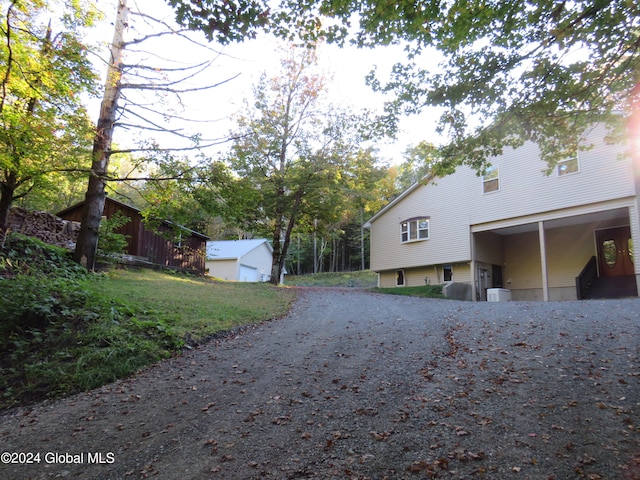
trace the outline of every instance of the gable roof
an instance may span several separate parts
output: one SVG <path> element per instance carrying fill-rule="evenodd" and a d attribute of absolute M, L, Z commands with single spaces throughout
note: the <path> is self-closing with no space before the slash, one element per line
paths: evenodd
<path fill-rule="evenodd" d="M 381 216 L 387 211 L 406 197 L 419 187 L 426 185 L 434 179 L 435 175 L 431 174 L 427 174 L 420 180 L 416 182 L 406 189 L 402 193 L 392 200 L 385 206 L 379 211 L 370 218 L 363 226 L 363 228 L 367 229 L 371 228 L 371 224 Z"/>
<path fill-rule="evenodd" d="M 120 208 L 128 210 L 141 217 L 142 217 L 142 213 L 140 209 L 137 208 L 115 199 L 107 196 L 105 199 L 105 203 L 110 202 L 120 207 Z M 181 225 L 172 222 L 168 220 L 162 220 L 162 223 L 168 226 L 176 225 L 182 230 L 189 233 L 191 235 L 205 241 L 210 238 L 206 235 L 190 229 Z M 57 213 L 56 216 L 61 217 L 70 212 L 83 207 L 85 201 L 81 201 Z"/>
<path fill-rule="evenodd" d="M 267 239 L 236 240 L 207 241 L 207 253 L 206 258 L 209 260 L 238 259 L 265 243 L 270 253 L 274 252 Z"/>

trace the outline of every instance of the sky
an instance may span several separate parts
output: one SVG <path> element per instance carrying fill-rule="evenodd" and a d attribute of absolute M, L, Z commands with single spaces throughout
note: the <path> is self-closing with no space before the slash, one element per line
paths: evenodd
<path fill-rule="evenodd" d="M 159 40 L 146 46 L 144 53 L 127 53 L 129 60 L 132 55 L 141 55 L 147 64 L 156 64 L 161 57 L 172 61 L 171 65 L 182 65 L 198 63 L 204 59 L 215 58 L 211 66 L 204 74 L 190 82 L 204 84 L 223 83 L 213 89 L 183 96 L 184 104 L 180 116 L 191 119 L 207 120 L 207 123 L 197 123 L 172 121 L 172 125 L 193 133 L 201 131 L 204 138 L 220 138 L 225 136 L 233 126 L 230 117 L 242 108 L 244 100 L 251 98 L 251 89 L 262 73 L 277 74 L 279 67 L 279 57 L 276 50 L 277 41 L 265 36 L 256 39 L 223 47 L 209 43 L 206 48 L 176 38 Z M 383 47 L 367 50 L 322 45 L 318 53 L 320 67 L 333 79 L 329 87 L 329 100 L 335 104 L 350 106 L 355 109 L 368 108 L 382 112 L 384 96 L 371 90 L 365 83 L 365 76 L 376 65 L 383 79 L 395 62 L 402 60 L 403 54 L 400 47 Z M 392 164 L 400 163 L 405 149 L 424 140 L 437 144 L 443 141 L 435 132 L 436 116 L 431 111 L 420 115 L 402 119 L 398 140 L 392 143 L 381 141 L 377 146 L 383 159 Z M 104 12 L 105 20 L 92 34 L 102 46 L 106 58 L 108 45 L 113 36 L 113 25 L 116 15 L 116 0 L 108 0 L 99 2 L 99 8 Z M 173 12 L 162 0 L 129 0 L 130 9 L 140 8 L 144 12 L 152 12 L 153 16 L 172 24 Z M 125 40 L 134 39 L 145 26 L 137 21 L 125 34 Z M 123 146 L 130 133 L 119 128 L 115 134 L 115 141 Z M 96 117 L 99 112 L 99 101 L 95 100 L 89 105 L 90 113 Z M 208 155 L 226 147 L 222 146 L 207 150 Z M 106 71 L 102 63 L 98 61 L 101 71 Z M 198 40 L 204 37 L 193 35 Z M 174 138 L 171 143 L 180 143 Z"/>

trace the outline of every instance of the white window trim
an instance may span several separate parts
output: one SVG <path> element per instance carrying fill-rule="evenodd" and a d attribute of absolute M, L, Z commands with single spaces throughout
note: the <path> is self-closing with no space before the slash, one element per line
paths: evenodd
<path fill-rule="evenodd" d="M 485 174 L 482 177 L 482 189 L 484 195 L 495 193 L 500 191 L 501 189 L 500 174 L 500 170 L 498 165 L 491 165 L 485 170 Z M 494 181 L 497 180 L 498 188 L 487 192 L 485 189 L 485 184 L 491 181 Z M 497 173 L 496 178 L 486 179 L 486 174 L 488 169 L 494 169 Z"/>
<path fill-rule="evenodd" d="M 430 221 L 430 217 L 416 217 L 405 220 L 400 222 L 401 230 L 401 243 L 409 243 L 422 241 L 429 240 L 431 231 Z M 411 224 L 415 224 L 416 234 L 416 238 L 412 239 L 411 236 Z M 426 228 L 418 229 L 418 224 L 424 221 L 428 222 Z M 407 238 L 405 241 L 403 238 L 405 232 L 403 229 L 403 224 L 407 224 L 408 229 L 406 232 Z M 420 237 L 420 232 L 426 230 L 427 234 L 427 237 Z"/>
<path fill-rule="evenodd" d="M 560 161 L 556 164 L 555 172 L 556 170 L 556 176 L 560 178 L 569 176 L 580 173 L 581 169 L 580 159 L 578 153 L 574 156 Z M 577 170 L 572 172 L 564 173 L 560 173 L 560 165 L 567 162 L 575 160 L 577 164 Z"/>

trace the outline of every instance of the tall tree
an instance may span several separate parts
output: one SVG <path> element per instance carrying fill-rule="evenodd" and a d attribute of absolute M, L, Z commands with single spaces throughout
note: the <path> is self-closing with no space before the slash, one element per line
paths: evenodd
<path fill-rule="evenodd" d="M 423 141 L 415 145 L 408 146 L 404 152 L 404 160 L 399 166 L 398 179 L 397 179 L 399 191 L 403 191 L 415 183 L 421 180 L 436 167 L 440 160 L 438 156 L 438 150 L 436 146 L 427 142 Z"/>
<path fill-rule="evenodd" d="M 273 243 L 273 267 L 270 282 L 279 283 L 283 271 L 293 229 L 298 222 L 318 218 L 331 209 L 326 206 L 335 204 L 340 182 L 349 166 L 349 161 L 359 146 L 357 122 L 354 116 L 343 115 L 336 109 L 331 109 L 321 101 L 325 86 L 324 76 L 317 71 L 315 51 L 311 49 L 290 47 L 281 60 L 282 69 L 279 75 L 271 78 L 264 76 L 255 88 L 255 102 L 239 120 L 239 128 L 230 158 L 231 165 L 253 192 L 246 202 L 244 212 L 246 222 L 257 226 L 261 224 L 264 231 L 268 231 Z"/>
<path fill-rule="evenodd" d="M 74 260 L 89 269 L 93 269 L 97 250 L 100 223 L 105 201 L 105 181 L 108 171 L 110 152 L 118 105 L 118 99 L 121 93 L 122 67 L 124 44 L 124 31 L 127 25 L 128 9 L 126 0 L 119 0 L 113 40 L 111 44 L 111 52 L 106 79 L 105 88 L 93 143 L 91 170 L 85 200 L 80 228 L 74 253 Z"/>
<path fill-rule="evenodd" d="M 94 267 L 100 220 L 104 206 L 107 184 L 133 179 L 118 177 L 109 170 L 112 156 L 135 152 L 145 157 L 148 165 L 171 158 L 163 152 L 179 150 L 195 150 L 203 146 L 221 143 L 225 139 L 206 139 L 196 132 L 192 134 L 171 125 L 178 119 L 182 125 L 188 120 L 180 111 L 184 98 L 215 87 L 229 78 L 216 82 L 201 80 L 204 76 L 212 77 L 208 69 L 220 54 L 189 35 L 186 31 L 147 12 L 128 8 L 127 0 L 118 0 L 113 40 L 110 45 L 107 77 L 93 144 L 92 161 L 86 194 L 80 231 L 73 259 L 90 269 Z M 201 57 L 192 64 L 185 58 L 166 58 L 157 40 L 170 38 L 173 44 L 189 48 L 189 54 L 198 53 Z M 125 145 L 127 140 L 119 142 L 121 146 L 116 148 L 111 145 L 116 127 L 133 132 L 143 138 L 135 146 Z M 187 172 L 193 167 L 189 164 L 183 172 L 175 172 L 175 177 Z M 168 98 L 175 101 L 170 104 Z"/>
<path fill-rule="evenodd" d="M 81 94 L 95 91 L 95 77 L 82 40 L 83 31 L 96 20 L 96 11 L 80 2 L 70 2 L 62 14 L 54 1 L 48 2 L 26 0 L 2 2 L 2 12 L 0 52 L 0 234 L 6 231 L 9 210 L 13 202 L 40 188 L 51 188 L 51 178 L 60 172 L 79 167 L 92 131 L 91 123 L 81 100 Z"/>
<path fill-rule="evenodd" d="M 618 128 L 633 114 L 640 80 L 640 4 L 626 0 L 463 0 L 418 2 L 413 0 L 281 0 L 266 8 L 266 2 L 251 2 L 258 10 L 262 7 L 268 16 L 268 28 L 278 34 L 312 40 L 321 36 L 339 42 L 349 41 L 363 48 L 402 42 L 406 47 L 407 59 L 395 65 L 390 80 L 378 79 L 373 72 L 368 79 L 374 88 L 396 93 L 396 100 L 388 105 L 390 116 L 417 112 L 426 107 L 437 106 L 443 109 L 438 130 L 449 135 L 450 140 L 438 165 L 441 173 L 450 172 L 457 164 L 466 163 L 482 171 L 489 156 L 499 153 L 506 146 L 518 146 L 528 139 L 539 142 L 544 159 L 551 164 L 573 152 L 585 132 L 595 121 L 607 121 L 613 134 L 620 134 Z M 220 13 L 215 0 L 172 0 L 172 4 L 180 4 L 180 17 L 209 34 Z M 231 9 L 239 2 L 225 2 Z"/>

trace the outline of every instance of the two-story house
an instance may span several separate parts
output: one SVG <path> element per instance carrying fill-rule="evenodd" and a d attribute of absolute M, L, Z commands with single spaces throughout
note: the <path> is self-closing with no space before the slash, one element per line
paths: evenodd
<path fill-rule="evenodd" d="M 377 272 L 379 287 L 448 284 L 462 299 L 487 300 L 487 288 L 509 289 L 512 300 L 565 300 L 585 298 L 635 296 L 640 278 L 640 255 L 634 255 L 633 242 L 640 238 L 640 181 L 631 160 L 624 155 L 624 146 L 604 143 L 605 129 L 597 126 L 589 134 L 588 142 L 593 147 L 577 152 L 575 157 L 561 160 L 551 174 L 546 174 L 547 164 L 540 159 L 537 146 L 530 142 L 517 149 L 507 149 L 501 156 L 494 158 L 483 176 L 466 166 L 459 167 L 454 174 L 438 178 L 428 177 L 408 189 L 374 216 L 364 225 L 371 230 L 371 269 Z"/>

